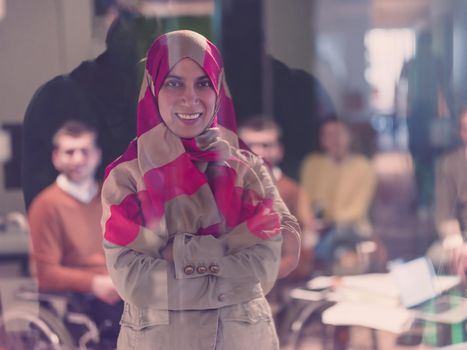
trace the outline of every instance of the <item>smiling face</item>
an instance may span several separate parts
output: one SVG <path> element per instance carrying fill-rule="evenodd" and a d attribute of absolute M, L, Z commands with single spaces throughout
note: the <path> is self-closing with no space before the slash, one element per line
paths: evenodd
<path fill-rule="evenodd" d="M 66 176 L 71 182 L 78 183 L 82 183 L 93 179 L 97 168 L 100 163 L 101 157 L 101 152 L 96 143 L 96 136 L 91 133 L 85 133 L 79 136 L 61 135 L 56 141 L 56 146 L 52 155 L 52 161 L 54 166 L 58 171 Z"/>
<path fill-rule="evenodd" d="M 192 138 L 202 133 L 210 124 L 213 118 L 215 111 L 217 97 L 209 78 L 201 67 L 195 62 L 188 58 L 184 58 L 175 65 L 164 80 L 158 95 L 159 112 L 166 126 L 176 135 L 183 138 Z"/>

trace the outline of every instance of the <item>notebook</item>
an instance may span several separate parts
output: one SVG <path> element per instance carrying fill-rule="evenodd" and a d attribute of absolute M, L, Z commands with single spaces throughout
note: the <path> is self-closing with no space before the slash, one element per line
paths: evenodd
<path fill-rule="evenodd" d="M 440 279 L 436 276 L 434 268 L 430 260 L 424 257 L 420 257 L 411 261 L 394 265 L 390 269 L 390 273 L 400 294 L 400 300 L 404 308 L 421 311 L 424 313 L 439 314 L 448 313 L 462 317 L 466 312 L 465 306 L 466 299 L 459 296 L 451 295 L 444 293 L 456 286 L 461 282 L 459 276 L 443 276 L 443 284 L 440 283 Z"/>

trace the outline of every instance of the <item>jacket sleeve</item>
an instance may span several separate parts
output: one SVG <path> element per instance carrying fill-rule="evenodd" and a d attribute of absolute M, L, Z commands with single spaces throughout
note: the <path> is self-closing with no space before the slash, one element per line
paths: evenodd
<path fill-rule="evenodd" d="M 281 222 L 280 233 L 268 239 L 261 239 L 250 233 L 243 223 L 227 234 L 217 238 L 210 236 L 204 236 L 184 235 L 175 239 L 174 256 L 176 278 L 197 278 L 200 274 L 194 273 L 187 275 L 184 270 L 186 266 L 194 266 L 196 271 L 199 266 L 208 268 L 208 272 L 219 277 L 241 282 L 247 281 L 260 282 L 266 294 L 271 289 L 277 277 L 279 266 L 281 261 L 281 249 L 284 235 L 291 237 L 294 244 L 285 252 L 287 256 L 282 258 L 287 260 L 290 271 L 286 271 L 285 274 L 293 270 L 296 266 L 299 258 L 300 242 L 299 227 L 296 218 L 291 215 L 281 198 L 274 184 L 269 172 L 259 159 L 252 157 L 250 161 L 255 175 L 252 181 L 260 182 L 264 197 L 273 199 L 275 210 L 280 213 Z M 251 183 L 247 186 L 258 187 Z"/>
<path fill-rule="evenodd" d="M 238 298 L 242 299 L 242 293 L 247 295 L 261 282 L 263 293 L 267 293 L 275 281 L 278 260 L 276 253 L 280 255 L 280 237 L 254 245 L 235 254 L 225 256 L 213 254 L 212 249 L 209 255 L 199 257 L 207 248 L 201 245 L 207 241 L 209 236 L 203 236 L 189 244 L 183 244 L 187 236 L 179 235 L 176 239 L 174 255 L 179 255 L 181 251 L 191 250 L 197 257 L 188 256 L 181 258 L 176 263 L 165 260 L 160 256 L 153 256 L 139 252 L 127 247 L 118 246 L 104 241 L 108 269 L 117 290 L 125 301 L 138 306 L 149 306 L 161 309 L 181 310 L 215 308 L 223 306 L 224 300 L 218 298 L 219 295 L 236 293 Z M 220 241 L 211 242 L 206 246 L 214 247 L 219 253 L 223 247 Z M 200 270 L 200 266 L 204 266 L 206 270 Z M 192 270 L 186 268 L 191 266 Z"/>
<path fill-rule="evenodd" d="M 175 263 L 165 260 L 158 254 L 149 255 L 127 247 L 116 245 L 104 240 L 104 246 L 108 270 L 116 288 L 122 298 L 126 301 L 140 307 L 149 306 L 159 309 L 182 310 L 216 308 L 235 303 L 231 300 L 242 302 L 267 293 L 274 283 L 277 272 L 277 266 L 279 261 L 281 237 L 258 243 L 233 254 L 222 255 L 220 252 L 225 249 L 222 242 L 212 237 L 206 236 L 199 236 L 189 244 L 185 244 L 186 235 L 178 235 L 175 244 L 174 255 L 179 255 L 181 251 L 190 250 L 194 255 L 180 258 Z M 200 257 L 207 249 L 202 243 L 207 243 L 208 247 L 214 248 L 207 256 Z M 230 295 L 230 300 L 222 299 L 220 295 Z M 258 292 L 259 282 L 263 288 Z M 200 266 L 205 266 L 206 270 L 200 270 Z M 193 269 L 188 271 L 187 266 Z M 189 262 L 184 265 L 183 261 Z"/>

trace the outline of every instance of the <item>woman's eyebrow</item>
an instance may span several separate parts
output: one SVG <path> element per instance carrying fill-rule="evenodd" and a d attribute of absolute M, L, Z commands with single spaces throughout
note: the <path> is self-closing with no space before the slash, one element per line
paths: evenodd
<path fill-rule="evenodd" d="M 168 74 L 170 75 L 167 75 L 166 79 L 171 78 L 171 79 L 175 79 L 182 80 L 182 77 L 172 74 Z"/>
<path fill-rule="evenodd" d="M 183 80 L 183 77 L 174 74 L 170 74 L 168 75 L 167 75 L 166 79 L 174 79 Z M 196 80 L 200 80 L 209 79 L 207 73 L 196 78 Z"/>

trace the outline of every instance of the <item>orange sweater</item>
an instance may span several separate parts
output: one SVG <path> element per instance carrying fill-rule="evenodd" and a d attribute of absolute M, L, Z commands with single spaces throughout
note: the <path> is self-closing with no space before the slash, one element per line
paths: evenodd
<path fill-rule="evenodd" d="M 39 194 L 32 203 L 28 215 L 32 248 L 31 253 L 31 270 L 38 278 L 39 288 L 44 289 L 65 291 L 90 292 L 93 277 L 97 274 L 107 274 L 104 253 L 102 246 L 102 236 L 100 222 L 102 211 L 99 194 L 88 204 L 80 202 L 59 188 L 55 182 Z"/>

